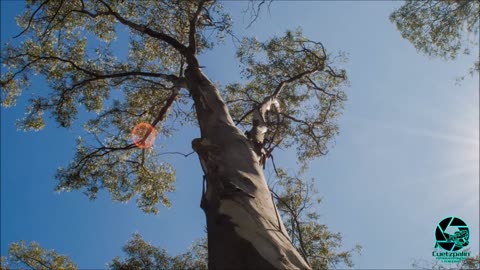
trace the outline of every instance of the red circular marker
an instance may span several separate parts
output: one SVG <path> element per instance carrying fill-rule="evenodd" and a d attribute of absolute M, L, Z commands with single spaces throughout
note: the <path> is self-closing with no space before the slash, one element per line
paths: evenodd
<path fill-rule="evenodd" d="M 133 128 L 132 133 L 132 140 L 135 145 L 139 148 L 145 149 L 146 148 L 151 148 L 154 143 L 157 133 L 153 127 L 153 126 L 147 123 L 139 123 Z"/>

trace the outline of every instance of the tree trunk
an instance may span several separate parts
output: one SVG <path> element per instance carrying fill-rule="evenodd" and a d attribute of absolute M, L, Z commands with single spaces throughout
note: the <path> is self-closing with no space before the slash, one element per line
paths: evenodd
<path fill-rule="evenodd" d="M 209 269 L 311 269 L 290 241 L 267 186 L 259 160 L 252 144 L 242 132 L 237 128 L 232 120 L 227 108 L 217 89 L 198 68 L 189 66 L 186 71 L 187 87 L 193 97 L 202 137 L 192 140 L 192 147 L 198 155 L 205 174 L 204 192 L 202 196 L 201 206 L 205 213 L 207 221 Z"/>

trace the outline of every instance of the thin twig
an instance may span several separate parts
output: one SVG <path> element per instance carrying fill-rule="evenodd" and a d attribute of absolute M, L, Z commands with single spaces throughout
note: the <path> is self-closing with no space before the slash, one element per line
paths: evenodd
<path fill-rule="evenodd" d="M 167 155 L 174 154 L 181 155 L 185 157 L 187 157 L 193 154 L 194 153 L 196 152 L 194 151 L 191 152 L 186 154 L 185 153 L 177 152 L 165 152 L 157 154 L 159 155 Z"/>

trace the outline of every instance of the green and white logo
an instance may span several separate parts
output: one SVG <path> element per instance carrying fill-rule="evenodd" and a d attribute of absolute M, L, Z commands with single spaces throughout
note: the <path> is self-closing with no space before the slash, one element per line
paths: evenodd
<path fill-rule="evenodd" d="M 458 263 L 470 256 L 470 252 L 461 252 L 460 250 L 468 246 L 469 242 L 469 227 L 464 221 L 456 217 L 448 217 L 439 222 L 435 231 L 435 239 L 436 237 L 435 249 L 431 254 L 438 260 L 445 263 Z"/>

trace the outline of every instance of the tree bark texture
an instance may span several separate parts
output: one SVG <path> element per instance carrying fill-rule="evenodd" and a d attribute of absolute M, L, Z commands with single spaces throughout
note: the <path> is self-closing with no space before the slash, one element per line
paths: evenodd
<path fill-rule="evenodd" d="M 251 141 L 237 128 L 232 120 L 227 107 L 213 83 L 205 76 L 199 68 L 189 65 L 185 73 L 187 87 L 194 100 L 196 112 L 202 136 L 192 141 L 192 147 L 198 155 L 205 175 L 205 188 L 202 197 L 201 206 L 206 215 L 208 236 L 209 269 L 311 269 L 290 241 L 272 198 L 263 173 L 258 156 Z"/>

